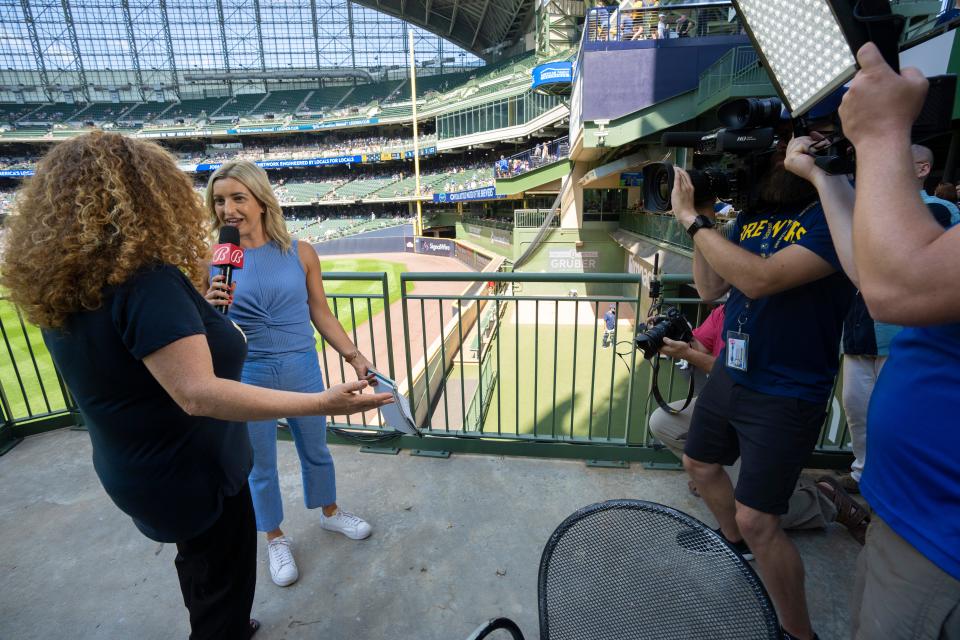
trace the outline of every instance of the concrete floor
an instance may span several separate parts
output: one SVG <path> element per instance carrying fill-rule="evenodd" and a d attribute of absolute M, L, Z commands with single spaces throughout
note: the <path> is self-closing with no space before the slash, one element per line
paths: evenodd
<path fill-rule="evenodd" d="M 262 546 L 260 550 L 259 579 L 253 614 L 264 623 L 257 640 L 322 638 L 330 640 L 382 639 L 453 640 L 466 637 L 479 624 L 490 617 L 507 616 L 516 620 L 528 638 L 538 637 L 536 584 L 540 551 L 555 527 L 576 508 L 605 499 L 629 497 L 660 501 L 712 523 L 704 504 L 687 493 L 685 476 L 679 471 L 648 471 L 636 463 L 629 470 L 587 468 L 583 462 L 461 455 L 443 459 L 365 454 L 352 447 L 333 447 L 338 467 L 339 503 L 369 520 L 375 531 L 370 539 L 358 542 L 321 530 L 314 513 L 303 509 L 298 464 L 292 443 L 280 442 L 279 450 L 286 514 L 285 529 L 292 538 L 302 578 L 284 590 L 271 583 Z M 91 467 L 89 441 L 86 433 L 64 430 L 30 438 L 0 459 L 0 639 L 152 639 L 186 638 L 189 630 L 173 565 L 175 548 L 145 539 L 105 495 Z M 848 600 L 858 546 L 841 526 L 833 525 L 826 531 L 793 535 L 806 562 L 808 595 L 816 629 L 823 640 L 848 637 Z"/>

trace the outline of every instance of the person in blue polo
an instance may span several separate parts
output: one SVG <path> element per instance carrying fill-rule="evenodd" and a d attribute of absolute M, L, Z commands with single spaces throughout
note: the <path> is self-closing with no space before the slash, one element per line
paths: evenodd
<path fill-rule="evenodd" d="M 960 464 L 960 432 L 957 428 L 960 400 L 960 292 L 952 280 L 960 265 L 960 230 L 954 227 L 944 230 L 944 222 L 917 191 L 920 174 L 930 171 L 922 149 L 911 145 L 911 129 L 924 102 L 928 82 L 917 69 L 905 69 L 899 74 L 888 66 L 875 45 L 870 42 L 858 51 L 859 70 L 839 110 L 844 133 L 856 149 L 856 193 L 845 176 L 828 176 L 817 169 L 811 154 L 814 138 L 796 138 L 787 153 L 786 167 L 816 184 L 827 215 L 835 246 L 846 271 L 855 280 L 873 320 L 904 326 L 890 342 L 888 358 L 876 382 L 867 412 L 868 455 L 859 487 L 874 513 L 858 563 L 851 600 L 851 639 L 960 638 Z"/>

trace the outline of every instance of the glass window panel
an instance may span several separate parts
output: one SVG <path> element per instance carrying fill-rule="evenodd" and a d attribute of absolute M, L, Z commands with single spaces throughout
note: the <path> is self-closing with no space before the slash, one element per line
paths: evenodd
<path fill-rule="evenodd" d="M 0 0 L 0 68 L 5 69 L 25 70 L 34 69 L 36 65 L 28 32 L 20 5 L 19 0 Z"/>
<path fill-rule="evenodd" d="M 79 58 L 73 47 L 61 0 L 28 0 L 50 84 L 79 88 L 82 69 L 89 84 L 131 85 L 131 91 L 138 92 L 134 70 L 138 62 L 144 86 L 173 85 L 176 80 L 184 97 L 226 93 L 225 82 L 186 81 L 183 75 L 222 71 L 302 69 L 358 67 L 370 70 L 376 78 L 404 78 L 408 60 L 408 25 L 401 20 L 345 0 L 316 0 L 316 29 L 310 0 L 261 0 L 259 10 L 261 45 L 257 30 L 257 8 L 252 0 L 223 0 L 224 22 L 222 32 L 215 1 L 199 3 L 194 0 L 168 0 L 169 34 L 173 57 L 171 64 L 163 13 L 157 0 L 129 0 L 130 31 L 119 0 L 68 0 L 66 4 L 75 26 Z M 21 71 L 35 72 L 37 67 L 20 0 L 0 0 L 0 72 Z M 435 35 L 413 27 L 417 64 L 430 73 L 461 65 L 480 66 L 483 61 Z M 233 82 L 233 91 L 262 91 L 263 83 Z M 107 100 L 109 92 L 88 88 L 94 98 Z M 37 85 L 36 74 L 26 78 Z M 173 66 L 181 77 L 174 78 Z M 120 99 L 128 99 L 122 89 Z"/>

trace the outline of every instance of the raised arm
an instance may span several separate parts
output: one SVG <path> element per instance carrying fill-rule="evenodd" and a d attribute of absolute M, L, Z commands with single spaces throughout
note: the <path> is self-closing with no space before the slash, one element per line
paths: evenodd
<path fill-rule="evenodd" d="M 855 192 L 846 175 L 829 175 L 815 165 L 814 158 L 810 148 L 818 142 L 811 137 L 800 137 L 792 139 L 786 151 L 785 167 L 795 174 L 811 182 L 817 189 L 824 210 L 834 247 L 844 272 L 853 283 L 859 287 L 859 279 L 853 255 L 853 219 Z"/>
<path fill-rule="evenodd" d="M 695 243 L 693 262 L 693 267 L 694 283 L 699 295 L 704 300 L 709 301 L 713 301 L 723 296 L 730 288 L 730 284 L 715 271 Z"/>
<path fill-rule="evenodd" d="M 708 301 L 713 301 L 723 296 L 730 288 L 730 284 L 716 272 L 696 245 L 694 247 L 693 266 L 694 284 L 701 298 Z M 679 175 L 675 178 L 671 198 L 675 215 L 677 211 L 693 211 L 695 216 L 698 212 L 694 205 L 694 190 L 687 173 L 680 169 L 674 170 L 686 176 L 687 180 L 680 179 Z M 709 212 L 704 209 L 701 213 L 715 221 L 715 216 L 711 208 Z"/>
<path fill-rule="evenodd" d="M 954 275 L 960 271 L 960 227 L 945 232 L 928 212 L 919 195 L 913 170 L 910 133 L 912 125 L 922 106 L 927 90 L 927 81 L 918 69 L 906 68 L 898 75 L 885 62 L 874 44 L 868 42 L 858 53 L 859 71 L 841 105 L 840 113 L 845 133 L 855 146 L 857 155 L 857 192 L 853 221 L 854 258 L 860 281 L 860 288 L 872 316 L 877 320 L 907 325 L 941 324 L 960 320 L 960 288 L 954 285 Z"/>
<path fill-rule="evenodd" d="M 784 248 L 767 258 L 751 253 L 725 238 L 715 230 L 703 229 L 694 236 L 695 245 L 717 275 L 752 299 L 766 297 L 825 277 L 836 271 L 828 262 L 805 247 L 794 245 Z M 690 205 L 693 197 L 674 203 L 674 214 L 682 226 L 686 227 L 693 223 L 696 213 Z M 688 174 L 679 167 L 676 171 L 675 186 L 682 183 L 681 190 L 694 191 Z"/>

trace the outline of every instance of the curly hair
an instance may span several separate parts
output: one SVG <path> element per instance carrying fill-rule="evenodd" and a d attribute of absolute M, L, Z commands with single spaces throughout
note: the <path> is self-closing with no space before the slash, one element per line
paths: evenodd
<path fill-rule="evenodd" d="M 106 287 L 119 285 L 144 268 L 164 263 L 181 269 L 199 289 L 207 277 L 205 266 L 209 250 L 209 225 L 200 200 L 188 176 L 178 168 L 172 156 L 156 144 L 113 133 L 95 132 L 59 143 L 39 162 L 35 174 L 18 192 L 3 255 L 0 282 L 9 289 L 9 297 L 20 307 L 30 321 L 42 327 L 61 327 L 72 313 L 100 308 Z"/>

